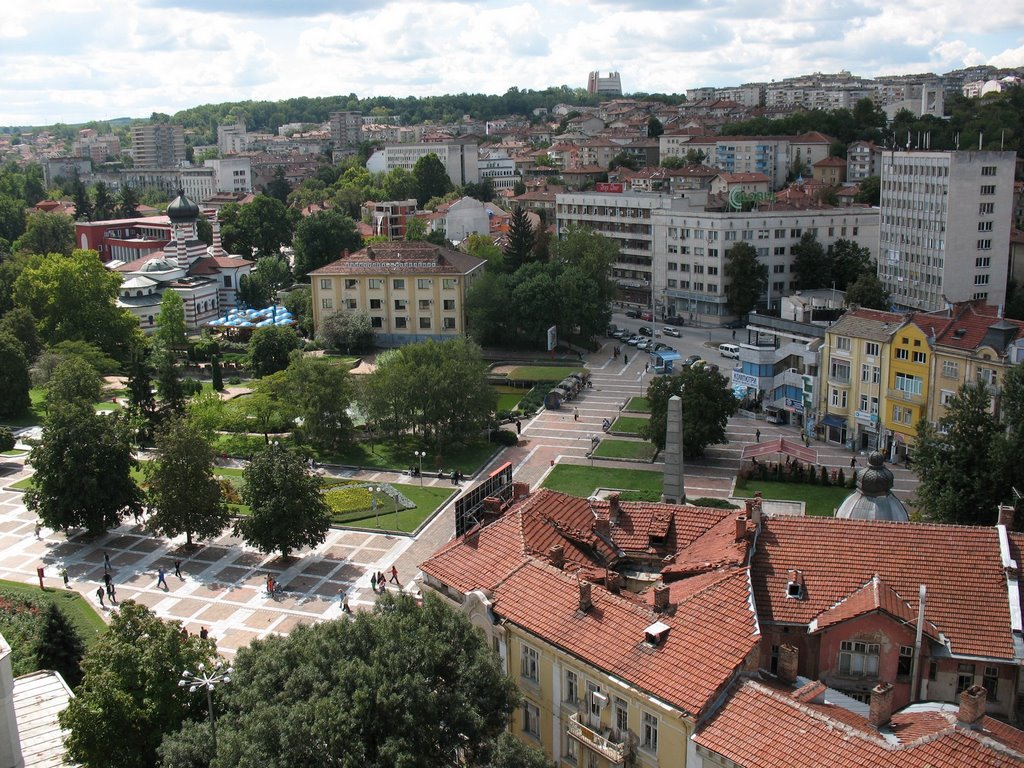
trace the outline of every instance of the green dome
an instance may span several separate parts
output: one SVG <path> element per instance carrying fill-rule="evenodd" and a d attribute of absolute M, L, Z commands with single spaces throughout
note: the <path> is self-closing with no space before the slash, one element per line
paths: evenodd
<path fill-rule="evenodd" d="M 198 205 L 185 196 L 183 189 L 179 189 L 178 196 L 167 206 L 166 213 L 171 221 L 177 223 L 182 223 L 194 221 L 198 218 L 200 211 Z"/>

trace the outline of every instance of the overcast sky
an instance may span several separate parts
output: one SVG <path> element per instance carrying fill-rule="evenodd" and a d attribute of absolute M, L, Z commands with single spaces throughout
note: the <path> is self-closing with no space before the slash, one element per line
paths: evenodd
<path fill-rule="evenodd" d="M 0 125 L 34 125 L 169 113 L 204 103 L 341 94 L 419 96 L 466 92 L 503 93 L 511 86 L 535 89 L 564 84 L 583 88 L 589 70 L 619 70 L 625 92 L 681 92 L 700 85 L 724 86 L 820 71 L 848 70 L 859 75 L 945 71 L 971 65 L 1024 66 L 1024 3 L 1019 0 L 991 5 L 952 0 L 670 0 L 456 2 L 342 0 L 6 0 L 0 15 Z"/>

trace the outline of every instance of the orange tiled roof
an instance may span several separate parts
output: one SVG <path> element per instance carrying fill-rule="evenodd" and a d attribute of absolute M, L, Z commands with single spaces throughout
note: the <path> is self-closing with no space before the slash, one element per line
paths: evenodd
<path fill-rule="evenodd" d="M 480 266 L 485 262 L 468 254 L 437 246 L 424 241 L 378 242 L 308 273 L 312 275 L 386 274 L 465 274 Z"/>
<path fill-rule="evenodd" d="M 810 768 L 967 768 L 1020 766 L 1024 759 L 1020 742 L 1024 733 L 984 716 L 977 731 L 956 726 L 956 710 L 950 704 L 934 710 L 916 708 L 894 715 L 889 725 L 880 732 L 864 718 L 834 705 L 804 702 L 790 694 L 759 681 L 745 680 L 737 686 L 725 704 L 693 738 L 698 745 L 741 766 Z"/>
<path fill-rule="evenodd" d="M 807 625 L 822 612 L 856 592 L 876 573 L 916 612 L 918 585 L 927 585 L 926 617 L 946 638 L 953 654 L 1013 660 L 1015 656 L 1008 594 L 996 528 L 897 523 L 810 517 L 797 519 L 765 518 L 751 565 L 754 594 L 761 621 Z M 786 598 L 787 574 L 790 569 L 803 571 L 805 599 Z"/>
<path fill-rule="evenodd" d="M 902 596 L 875 574 L 870 580 L 859 589 L 828 608 L 816 617 L 811 626 L 811 633 L 818 632 L 843 622 L 872 612 L 879 611 L 886 613 L 899 621 L 909 624 L 916 623 L 917 613 Z M 925 631 L 935 639 L 938 633 L 931 624 Z"/>
<path fill-rule="evenodd" d="M 966 350 L 976 350 L 981 346 L 990 327 L 1000 321 L 1017 327 L 1017 338 L 1024 332 L 1024 322 L 998 317 L 996 308 L 968 302 L 957 306 L 953 318 L 937 318 L 937 322 L 943 322 L 943 330 L 936 335 L 935 344 Z"/>
<path fill-rule="evenodd" d="M 722 572 L 711 583 L 676 606 L 673 615 L 655 614 L 651 610 L 593 584 L 591 594 L 593 605 L 587 612 L 579 611 L 579 586 L 575 577 L 551 566 L 531 561 L 521 566 L 494 590 L 494 610 L 500 617 L 593 665 L 694 716 L 699 715 L 755 648 L 759 639 L 756 622 L 747 602 L 748 586 L 745 568 Z M 670 627 L 666 639 L 656 647 L 645 642 L 644 630 L 657 620 Z"/>

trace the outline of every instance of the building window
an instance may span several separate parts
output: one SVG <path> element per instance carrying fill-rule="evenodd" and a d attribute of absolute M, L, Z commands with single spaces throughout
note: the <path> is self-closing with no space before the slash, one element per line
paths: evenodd
<path fill-rule="evenodd" d="M 370 299 L 369 304 L 371 310 L 378 310 L 382 309 L 383 303 L 381 299 Z"/>
<path fill-rule="evenodd" d="M 897 675 L 906 677 L 910 675 L 912 670 L 913 654 L 913 647 L 900 645 L 897 670 Z"/>
<path fill-rule="evenodd" d="M 844 337 L 840 336 L 836 338 L 835 349 L 848 352 L 851 350 L 851 339 L 848 337 Z"/>
<path fill-rule="evenodd" d="M 565 748 L 565 752 L 564 757 L 571 762 L 575 763 L 578 758 L 578 744 L 575 739 L 569 738 L 564 740 Z"/>
<path fill-rule="evenodd" d="M 922 391 L 923 380 L 920 377 L 902 373 L 897 373 L 895 379 L 894 385 L 895 389 L 908 394 L 920 395 Z"/>
<path fill-rule="evenodd" d="M 368 288 L 376 290 L 383 287 L 383 278 L 368 278 Z"/>
<path fill-rule="evenodd" d="M 994 195 L 996 191 L 995 185 L 982 185 L 980 189 L 980 195 Z"/>
<path fill-rule="evenodd" d="M 523 645 L 521 655 L 521 676 L 534 682 L 539 682 L 539 655 L 537 651 L 529 646 Z"/>
<path fill-rule="evenodd" d="M 959 363 L 954 361 L 950 361 L 943 361 L 942 370 L 942 376 L 945 378 L 951 378 L 955 379 L 959 378 Z"/>
<path fill-rule="evenodd" d="M 422 330 L 429 330 L 431 327 L 431 317 L 419 317 L 419 328 Z"/>
<path fill-rule="evenodd" d="M 989 232 L 993 231 L 993 223 L 990 219 L 986 221 L 982 221 L 978 223 L 978 232 Z"/>
<path fill-rule="evenodd" d="M 642 747 L 646 750 L 653 752 L 657 752 L 658 744 L 658 718 L 644 711 L 642 719 Z"/>
<path fill-rule="evenodd" d="M 405 280 L 403 279 L 397 278 L 392 280 L 392 286 L 393 290 L 405 290 Z"/>
<path fill-rule="evenodd" d="M 446 317 L 442 319 L 442 328 L 445 330 L 454 330 L 456 327 L 456 319 L 452 317 Z"/>
<path fill-rule="evenodd" d="M 616 698 L 615 703 L 615 729 L 619 732 L 620 738 L 624 737 L 628 730 L 628 704 L 624 699 Z"/>
<path fill-rule="evenodd" d="M 976 257 L 976 268 L 990 268 L 990 257 Z"/>
<path fill-rule="evenodd" d="M 429 311 L 431 306 L 431 300 L 427 299 L 418 299 L 418 307 L 420 311 Z"/>
<path fill-rule="evenodd" d="M 404 299 L 394 299 L 394 309 L 397 311 L 404 311 L 407 309 L 408 301 Z"/>
<path fill-rule="evenodd" d="M 987 285 L 989 282 L 989 274 L 978 274 L 980 275 L 975 275 L 974 280 L 974 285 Z"/>
<path fill-rule="evenodd" d="M 982 166 L 981 173 L 982 176 L 995 176 L 997 172 L 997 166 Z"/>
<path fill-rule="evenodd" d="M 601 708 L 600 703 L 596 694 L 599 694 L 601 690 L 600 686 L 592 682 L 588 681 L 586 685 L 587 693 L 587 703 L 591 717 L 600 718 L 600 712 Z"/>
<path fill-rule="evenodd" d="M 455 299 L 444 299 L 443 302 L 443 309 L 446 311 L 454 311 L 456 307 L 455 306 Z"/>
<path fill-rule="evenodd" d="M 842 641 L 839 662 L 840 674 L 851 676 L 874 677 L 878 675 L 879 645 L 853 641 Z"/>
<path fill-rule="evenodd" d="M 333 300 L 330 298 L 322 298 L 321 305 L 323 309 L 333 309 Z"/>
<path fill-rule="evenodd" d="M 840 408 L 847 408 L 848 394 L 846 390 L 841 390 L 833 388 L 831 391 L 831 402 L 832 406 Z"/>
<path fill-rule="evenodd" d="M 528 701 L 524 701 L 522 710 L 523 718 L 523 732 L 539 739 L 539 708 Z"/>
<path fill-rule="evenodd" d="M 975 664 L 968 664 L 962 663 L 958 665 L 956 689 L 956 694 L 958 695 L 969 688 L 974 685 L 975 669 Z"/>
<path fill-rule="evenodd" d="M 332 279 L 320 279 L 320 288 L 323 290 L 332 290 Z"/>
<path fill-rule="evenodd" d="M 377 329 L 383 328 L 383 318 L 380 316 L 371 316 L 371 327 Z"/>
<path fill-rule="evenodd" d="M 394 318 L 394 324 L 396 329 L 405 329 L 409 326 L 407 324 L 408 318 L 403 316 Z"/>
<path fill-rule="evenodd" d="M 982 686 L 986 689 L 988 701 L 993 701 L 997 699 L 999 672 L 998 668 L 993 666 L 986 666 L 984 670 Z"/>
<path fill-rule="evenodd" d="M 427 290 L 431 288 L 431 280 L 426 278 L 417 279 L 417 289 L 422 290 Z"/>
<path fill-rule="evenodd" d="M 227 288 L 232 288 L 232 277 L 229 275 L 225 275 L 224 278 L 224 287 Z"/>
<path fill-rule="evenodd" d="M 352 290 L 358 287 L 358 279 L 344 279 L 344 289 L 348 290 Z"/>
<path fill-rule="evenodd" d="M 909 351 L 905 348 L 897 348 L 895 351 L 895 358 L 898 360 L 909 360 Z"/>
<path fill-rule="evenodd" d="M 830 364 L 830 379 L 840 383 L 850 383 L 850 365 L 848 362 L 839 360 L 832 360 Z"/>
<path fill-rule="evenodd" d="M 979 239 L 977 242 L 977 250 L 991 250 L 992 244 L 991 239 Z"/>
<path fill-rule="evenodd" d="M 865 354 L 868 356 L 873 356 L 877 357 L 880 352 L 880 347 L 878 343 L 874 342 L 865 342 Z"/>
<path fill-rule="evenodd" d="M 357 310 L 357 299 L 346 299 L 344 302 L 345 308 L 349 310 Z"/>
<path fill-rule="evenodd" d="M 994 213 L 994 203 L 987 202 L 979 204 L 979 215 L 989 215 Z"/>
<path fill-rule="evenodd" d="M 927 356 L 925 352 L 918 351 L 914 351 L 912 357 L 914 363 L 921 364 L 925 364 Z"/>
<path fill-rule="evenodd" d="M 578 683 L 578 676 L 576 672 L 572 670 L 566 670 L 565 679 L 565 700 L 567 703 L 574 704 L 578 703 L 578 696 L 579 692 Z"/>
<path fill-rule="evenodd" d="M 448 290 L 455 289 L 457 283 L 457 279 L 451 278 L 443 279 L 442 284 L 443 289 Z"/>

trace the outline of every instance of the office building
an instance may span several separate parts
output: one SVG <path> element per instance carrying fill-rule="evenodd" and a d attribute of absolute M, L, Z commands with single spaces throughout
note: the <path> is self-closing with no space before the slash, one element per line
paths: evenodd
<path fill-rule="evenodd" d="M 184 128 L 180 125 L 164 123 L 146 123 L 131 127 L 132 151 L 135 169 L 164 169 L 178 167 L 185 159 Z"/>

